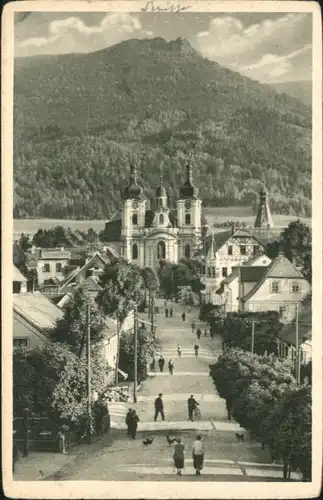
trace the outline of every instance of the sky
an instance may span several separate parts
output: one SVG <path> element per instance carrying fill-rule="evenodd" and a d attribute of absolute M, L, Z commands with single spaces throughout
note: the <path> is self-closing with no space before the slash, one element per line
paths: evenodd
<path fill-rule="evenodd" d="M 169 41 L 181 37 L 186 39 L 205 57 L 253 79 L 267 83 L 312 80 L 312 14 L 294 13 L 203 13 L 184 12 L 180 13 L 120 12 L 106 13 L 100 12 L 74 13 L 62 12 L 32 12 L 27 16 L 17 13 L 15 25 L 15 55 L 20 57 L 49 54 L 86 53 L 102 49 L 132 38 L 148 38 L 161 37 Z"/>

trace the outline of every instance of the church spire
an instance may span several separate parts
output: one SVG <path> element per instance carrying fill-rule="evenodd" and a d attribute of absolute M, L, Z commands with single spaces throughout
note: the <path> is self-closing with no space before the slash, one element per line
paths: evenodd
<path fill-rule="evenodd" d="M 186 179 L 184 183 L 180 188 L 180 192 L 179 194 L 181 199 L 185 199 L 196 198 L 198 197 L 198 188 L 194 186 L 193 182 L 192 167 L 189 163 L 188 163 L 186 167 Z"/>
<path fill-rule="evenodd" d="M 256 228 L 272 228 L 273 226 L 273 222 L 269 206 L 267 195 L 267 193 L 264 187 L 262 187 L 260 191 L 259 204 L 254 226 Z"/>
<path fill-rule="evenodd" d="M 211 239 L 210 246 L 207 252 L 206 259 L 208 261 L 215 260 L 216 258 L 216 244 L 215 240 L 214 233 L 211 234 Z"/>
<path fill-rule="evenodd" d="M 137 169 L 134 163 L 131 163 L 130 172 L 130 184 L 125 188 L 124 193 L 124 198 L 127 199 L 141 199 L 142 197 L 142 189 L 137 183 Z"/>

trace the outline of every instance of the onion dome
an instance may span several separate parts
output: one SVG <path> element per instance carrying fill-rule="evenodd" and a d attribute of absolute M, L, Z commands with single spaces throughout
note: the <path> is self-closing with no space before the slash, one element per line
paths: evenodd
<path fill-rule="evenodd" d="M 131 164 L 131 167 L 130 184 L 125 188 L 124 193 L 124 199 L 141 199 L 142 197 L 142 189 L 137 183 L 137 170 L 135 166 Z"/>
<path fill-rule="evenodd" d="M 165 187 L 163 185 L 163 181 L 161 177 L 160 181 L 160 185 L 157 187 L 156 192 L 156 198 L 163 197 L 167 197 L 167 193 Z"/>
<path fill-rule="evenodd" d="M 198 194 L 198 188 L 193 185 L 192 178 L 192 169 L 191 165 L 188 164 L 186 168 L 186 180 L 182 186 L 181 186 L 179 191 L 180 199 L 182 199 L 197 198 Z"/>

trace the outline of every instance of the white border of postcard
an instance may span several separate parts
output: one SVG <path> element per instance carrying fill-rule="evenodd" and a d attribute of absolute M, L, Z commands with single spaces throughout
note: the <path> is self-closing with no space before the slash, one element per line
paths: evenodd
<path fill-rule="evenodd" d="M 92 12 L 140 12 L 146 5 L 148 1 L 76 1 L 12 1 L 4 7 L 2 22 L 2 100 L 3 104 L 2 113 L 2 235 L 3 249 L 2 282 L 2 371 L 3 378 L 2 391 L 2 455 L 4 492 L 7 497 L 36 499 L 77 498 L 183 498 L 187 499 L 200 498 L 250 498 L 307 498 L 319 496 L 322 471 L 322 48 L 321 41 L 322 33 L 319 3 L 304 1 L 252 1 L 190 1 L 176 0 L 175 2 L 155 0 L 153 4 L 165 9 L 171 5 L 186 7 L 185 12 L 307 12 L 313 14 L 313 159 L 312 180 L 313 218 L 312 222 L 313 242 L 313 378 L 314 382 L 313 397 L 313 481 L 308 483 L 260 482 L 144 482 L 66 481 L 62 482 L 38 481 L 13 481 L 12 474 L 12 292 L 13 190 L 12 174 L 13 170 L 13 79 L 14 13 L 23 11 Z"/>

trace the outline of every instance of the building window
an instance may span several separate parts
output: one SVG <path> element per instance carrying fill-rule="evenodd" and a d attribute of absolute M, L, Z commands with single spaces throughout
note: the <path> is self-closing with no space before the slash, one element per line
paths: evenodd
<path fill-rule="evenodd" d="M 49 263 L 45 263 L 43 266 L 43 272 L 50 272 L 50 265 Z"/>
<path fill-rule="evenodd" d="M 138 217 L 137 213 L 134 213 L 132 216 L 132 225 L 136 226 L 137 224 L 138 226 Z"/>
<path fill-rule="evenodd" d="M 191 215 L 189 214 L 185 214 L 185 223 L 186 225 L 190 225 L 191 223 Z"/>
<path fill-rule="evenodd" d="M 216 271 L 215 267 L 212 267 L 212 277 L 215 278 L 216 276 Z"/>
<path fill-rule="evenodd" d="M 159 216 L 159 222 L 160 224 L 164 224 L 164 216 L 165 215 L 161 214 Z"/>
<path fill-rule="evenodd" d="M 302 290 L 300 290 L 300 286 L 299 283 L 295 282 L 293 283 L 292 284 L 292 293 L 298 293 Z"/>
<path fill-rule="evenodd" d="M 240 251 L 241 255 L 246 255 L 246 247 L 247 246 L 243 245 L 241 246 L 240 247 Z"/>
<path fill-rule="evenodd" d="M 20 293 L 21 291 L 21 282 L 13 282 L 13 293 Z"/>
<path fill-rule="evenodd" d="M 60 263 L 56 263 L 56 271 L 57 273 L 61 273 L 62 271 L 62 264 Z"/>
<path fill-rule="evenodd" d="M 256 255 L 257 254 L 259 250 L 259 246 L 258 245 L 254 245 L 253 248 L 253 254 Z"/>
<path fill-rule="evenodd" d="M 190 258 L 191 253 L 190 246 L 189 244 L 186 244 L 184 248 L 184 252 L 185 258 L 188 258 L 186 259 Z"/>
<path fill-rule="evenodd" d="M 160 259 L 165 259 L 166 257 L 166 248 L 165 243 L 164 241 L 160 241 L 157 246 L 157 258 Z"/>
<path fill-rule="evenodd" d="M 286 306 L 280 306 L 279 309 L 279 314 L 281 318 L 284 318 L 286 315 L 287 310 Z"/>
<path fill-rule="evenodd" d="M 280 285 L 278 281 L 273 281 L 271 284 L 271 293 L 279 293 L 280 289 L 280 288 L 279 284 Z"/>
<path fill-rule="evenodd" d="M 233 253 L 233 249 L 232 245 L 229 245 L 228 248 L 228 255 L 232 255 Z"/>
<path fill-rule="evenodd" d="M 228 274 L 227 273 L 227 267 L 222 267 L 222 277 L 226 278 Z"/>
<path fill-rule="evenodd" d="M 13 346 L 16 347 L 28 347 L 28 338 L 14 338 L 13 341 Z"/>
<path fill-rule="evenodd" d="M 137 244 L 133 244 L 132 249 L 132 259 L 134 260 L 138 259 L 138 246 Z"/>

